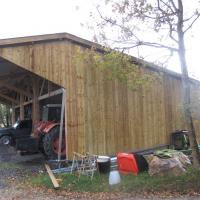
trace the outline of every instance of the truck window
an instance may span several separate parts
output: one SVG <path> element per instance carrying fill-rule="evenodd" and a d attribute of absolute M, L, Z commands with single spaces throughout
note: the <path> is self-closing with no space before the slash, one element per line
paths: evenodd
<path fill-rule="evenodd" d="M 31 121 L 27 120 L 23 121 L 21 121 L 19 127 L 22 128 L 32 128 L 32 124 Z"/>

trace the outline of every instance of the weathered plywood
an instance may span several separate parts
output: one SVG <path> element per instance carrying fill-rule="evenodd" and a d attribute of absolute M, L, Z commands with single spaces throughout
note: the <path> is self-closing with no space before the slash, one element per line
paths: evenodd
<path fill-rule="evenodd" d="M 69 156 L 74 151 L 82 153 L 86 152 L 102 154 L 112 154 L 121 151 L 129 151 L 151 147 L 156 145 L 169 143 L 170 139 L 170 133 L 178 129 L 186 129 L 184 121 L 182 108 L 181 81 L 177 76 L 173 76 L 167 73 L 161 74 L 159 79 L 152 83 L 147 87 L 140 87 L 136 92 L 129 89 L 117 80 L 108 80 L 106 74 L 99 69 L 84 61 L 78 64 L 73 61 L 76 54 L 78 45 L 66 40 L 62 41 L 56 41 L 7 47 L 0 47 L 0 56 L 21 67 L 30 71 L 66 88 L 67 92 L 67 121 L 68 137 L 67 139 Z M 198 99 L 200 94 L 194 92 L 200 89 L 198 84 L 196 85 L 192 84 L 193 99 Z M 195 126 L 199 137 L 200 123 L 195 117 Z M 146 68 L 145 73 L 156 73 Z M 85 47 L 82 47 L 83 52 Z"/>

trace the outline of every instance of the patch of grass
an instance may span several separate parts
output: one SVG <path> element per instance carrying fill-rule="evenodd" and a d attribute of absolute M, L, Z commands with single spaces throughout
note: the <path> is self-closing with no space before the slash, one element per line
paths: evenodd
<path fill-rule="evenodd" d="M 81 176 L 79 180 L 78 177 L 72 174 L 62 174 L 56 177 L 63 180 L 60 184 L 61 190 L 74 191 L 97 192 L 114 192 L 118 191 L 123 192 L 128 192 L 137 191 L 135 192 L 148 191 L 162 192 L 169 191 L 183 192 L 192 191 L 199 191 L 200 185 L 200 169 L 189 168 L 187 172 L 180 176 L 162 176 L 164 177 L 156 176 L 149 176 L 147 172 L 139 174 L 138 176 L 130 175 L 121 175 L 121 183 L 113 186 L 109 186 L 108 181 L 108 175 L 102 175 L 96 174 L 92 181 L 89 177 Z M 38 186 L 45 186 L 48 188 L 53 188 L 50 178 L 46 175 L 39 175 L 36 177 L 32 177 L 30 180 L 31 184 Z"/>

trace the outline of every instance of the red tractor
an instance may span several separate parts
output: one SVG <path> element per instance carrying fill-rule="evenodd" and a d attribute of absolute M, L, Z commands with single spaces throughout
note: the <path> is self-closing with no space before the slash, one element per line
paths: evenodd
<path fill-rule="evenodd" d="M 17 121 L 12 127 L 0 130 L 0 140 L 1 144 L 14 146 L 15 148 L 23 154 L 30 153 L 43 152 L 49 159 L 53 159 L 58 158 L 59 146 L 59 139 L 60 125 L 59 120 L 60 122 L 61 104 L 49 104 L 45 106 L 44 105 L 42 115 L 42 120 L 38 122 L 32 126 L 32 120 L 25 120 Z M 66 153 L 64 127 L 63 127 L 61 151 L 61 157 L 64 157 Z"/>

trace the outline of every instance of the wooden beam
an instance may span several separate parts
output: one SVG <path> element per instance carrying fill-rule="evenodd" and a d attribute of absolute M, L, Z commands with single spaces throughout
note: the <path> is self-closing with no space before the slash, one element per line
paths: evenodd
<path fill-rule="evenodd" d="M 6 95 L 2 94 L 0 94 L 0 98 L 1 97 L 11 102 L 12 103 L 19 104 L 19 100 L 18 102 L 17 100 L 10 97 Z"/>
<path fill-rule="evenodd" d="M 48 82 L 48 92 L 49 94 L 52 90 L 52 84 L 49 80 Z"/>
<path fill-rule="evenodd" d="M 1 86 L 8 88 L 10 90 L 12 90 L 20 94 L 23 94 L 24 96 L 28 96 L 26 97 L 32 98 L 33 95 L 31 93 L 27 92 L 26 91 L 15 86 L 11 85 L 6 81 L 0 81 L 0 87 L 3 87 Z"/>
<path fill-rule="evenodd" d="M 39 94 L 39 82 L 38 78 L 34 78 L 32 79 L 33 85 L 33 97 L 32 112 L 32 116 L 33 124 L 34 124 L 38 121 L 40 120 L 40 115 L 39 102 L 38 98 Z"/>
<path fill-rule="evenodd" d="M 33 100 L 30 100 L 23 103 L 24 107 L 25 106 L 29 104 L 33 103 Z M 16 105 L 15 108 L 19 108 L 20 106 L 21 105 Z"/>
<path fill-rule="evenodd" d="M 62 92 L 63 89 L 59 89 L 51 92 L 38 97 L 38 99 L 39 101 L 47 98 L 52 97 L 63 93 Z M 33 103 L 33 100 L 28 101 L 23 103 L 24 106 L 29 104 Z M 21 105 L 17 105 L 16 107 L 15 105 L 15 108 L 19 108 L 20 106 Z"/>
<path fill-rule="evenodd" d="M 18 93 L 28 97 L 31 98 L 34 96 L 30 93 L 25 91 L 25 90 L 15 87 L 16 86 L 6 84 L 5 87 Z"/>
<path fill-rule="evenodd" d="M 24 120 L 24 104 L 23 106 L 24 101 L 24 97 L 21 93 L 20 95 L 20 120 Z"/>
<path fill-rule="evenodd" d="M 15 108 L 13 103 L 12 106 L 12 124 L 13 126 L 16 121 L 16 120 L 15 117 L 16 119 L 15 114 Z"/>
<path fill-rule="evenodd" d="M 62 100 L 61 115 L 60 123 L 59 138 L 59 144 L 58 159 L 58 160 L 60 164 L 61 157 L 62 143 L 63 143 L 62 139 L 63 141 L 63 127 L 64 115 L 66 100 L 66 96 L 65 89 L 62 89 Z"/>
<path fill-rule="evenodd" d="M 56 90 L 48 93 L 39 97 L 38 99 L 41 100 L 54 96 L 59 95 L 57 94 L 62 94 L 63 90 L 62 88 L 57 90 Z"/>
<path fill-rule="evenodd" d="M 42 95 L 45 83 L 45 79 L 43 79 L 42 84 L 40 91 L 39 97 L 40 96 Z"/>

